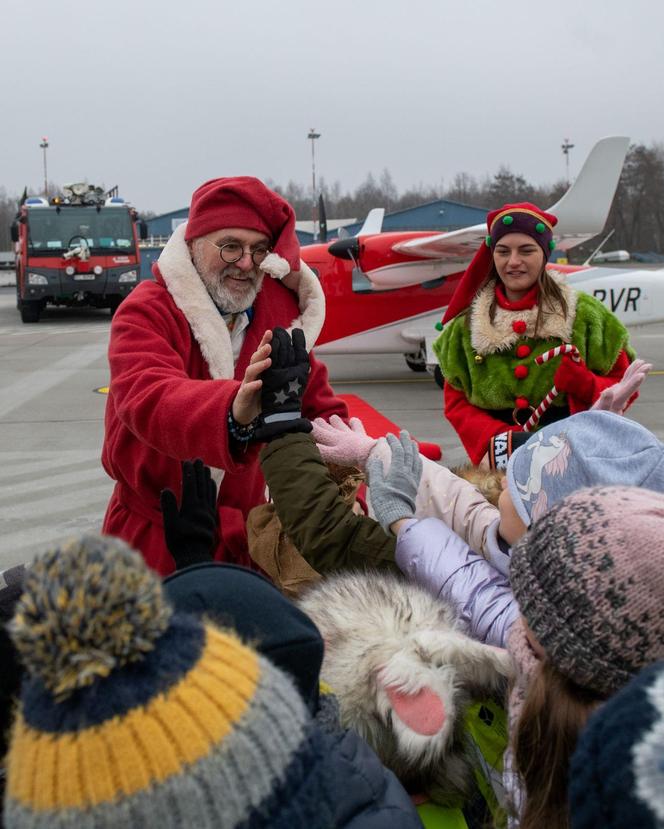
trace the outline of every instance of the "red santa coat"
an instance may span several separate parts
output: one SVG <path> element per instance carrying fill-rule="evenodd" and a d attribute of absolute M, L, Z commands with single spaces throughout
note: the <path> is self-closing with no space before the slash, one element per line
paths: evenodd
<path fill-rule="evenodd" d="M 142 283 L 126 298 L 113 319 L 109 349 L 111 380 L 105 418 L 105 438 L 102 453 L 103 466 L 116 483 L 104 520 L 102 532 L 122 538 L 142 553 L 148 564 L 164 576 L 174 569 L 173 561 L 165 546 L 159 502 L 161 490 L 168 487 L 179 494 L 181 483 L 181 460 L 199 458 L 223 475 L 218 494 L 220 532 L 214 558 L 249 565 L 245 522 L 249 510 L 265 501 L 265 484 L 258 460 L 258 447 L 234 448 L 228 440 L 227 415 L 247 365 L 266 328 L 302 326 L 310 349 L 324 321 L 324 298 L 317 278 L 310 272 L 302 274 L 298 295 L 267 275 L 254 305 L 254 314 L 235 367 L 228 329 L 191 263 L 182 225 L 169 241 L 155 268 L 156 281 Z M 339 415 L 347 418 L 347 408 L 329 386 L 327 370 L 311 353 L 311 373 L 303 400 L 303 414 L 308 417 Z"/>

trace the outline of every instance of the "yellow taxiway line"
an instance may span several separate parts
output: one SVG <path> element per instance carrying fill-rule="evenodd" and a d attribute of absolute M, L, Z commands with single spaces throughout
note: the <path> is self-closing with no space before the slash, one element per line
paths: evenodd
<path fill-rule="evenodd" d="M 334 385 L 360 385 L 411 384 L 434 383 L 433 377 L 427 376 L 428 377 L 416 378 L 375 379 L 377 378 L 365 379 L 344 379 L 330 378 L 330 383 Z M 94 392 L 101 394 L 108 394 L 109 388 L 106 386 L 94 389 Z M 664 375 L 664 370 L 653 370 L 649 372 L 649 376 Z"/>

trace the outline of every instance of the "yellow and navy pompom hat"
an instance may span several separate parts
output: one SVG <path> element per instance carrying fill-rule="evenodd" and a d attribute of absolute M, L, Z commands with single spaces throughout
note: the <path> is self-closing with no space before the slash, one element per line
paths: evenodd
<path fill-rule="evenodd" d="M 290 679 L 232 634 L 173 611 L 164 596 L 159 578 L 147 568 L 141 557 L 119 540 L 89 535 L 46 553 L 30 569 L 9 631 L 27 671 L 6 760 L 7 781 L 4 814 L 6 827 L 98 829 L 109 827 L 197 827 L 327 827 L 333 825 L 333 785 L 324 736 L 313 723 Z"/>

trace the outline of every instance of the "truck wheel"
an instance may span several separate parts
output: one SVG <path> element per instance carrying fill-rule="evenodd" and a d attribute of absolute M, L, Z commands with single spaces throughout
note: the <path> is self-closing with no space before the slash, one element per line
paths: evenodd
<path fill-rule="evenodd" d="M 41 303 L 38 301 L 30 301 L 22 300 L 20 306 L 20 312 L 22 323 L 35 323 L 39 322 L 41 311 Z"/>

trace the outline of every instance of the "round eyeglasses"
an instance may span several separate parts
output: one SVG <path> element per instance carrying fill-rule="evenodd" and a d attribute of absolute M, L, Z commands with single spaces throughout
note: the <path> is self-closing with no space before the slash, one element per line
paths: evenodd
<path fill-rule="evenodd" d="M 246 251 L 248 251 L 254 264 L 258 266 L 264 261 L 270 251 L 269 247 L 263 244 L 256 245 L 255 247 L 245 248 L 241 243 L 233 241 L 218 245 L 206 239 L 206 241 L 217 249 L 222 260 L 228 264 L 233 264 L 239 261 L 244 256 Z"/>

